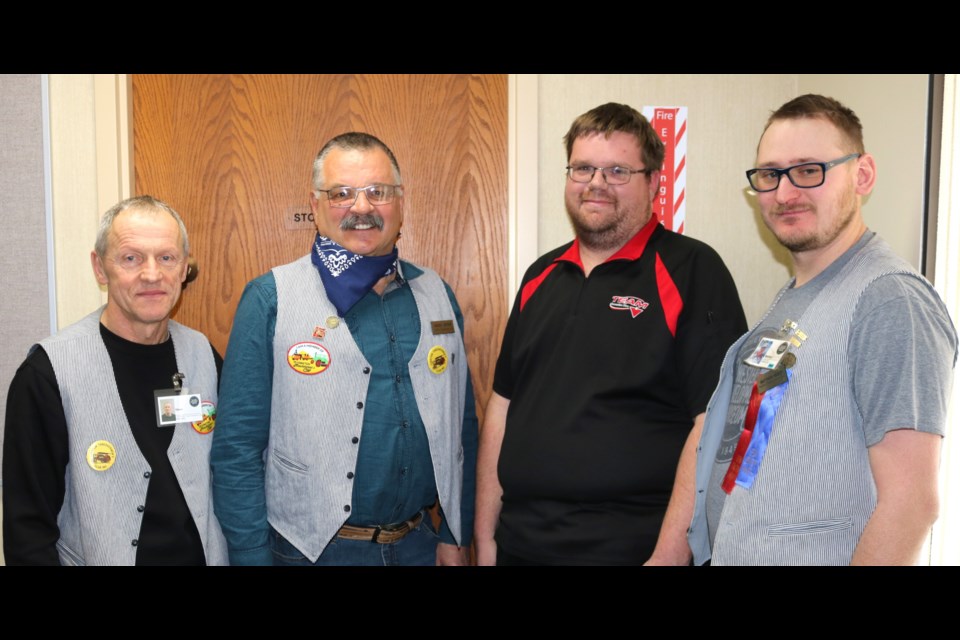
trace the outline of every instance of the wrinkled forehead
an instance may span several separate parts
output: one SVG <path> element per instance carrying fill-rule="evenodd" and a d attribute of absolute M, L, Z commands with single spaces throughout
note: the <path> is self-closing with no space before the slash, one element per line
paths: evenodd
<path fill-rule="evenodd" d="M 398 181 L 389 158 L 385 152 L 379 148 L 363 149 L 352 149 L 334 148 L 329 153 L 323 165 L 323 177 L 324 185 L 328 188 L 332 186 L 346 186 L 361 187 L 376 183 L 387 184 L 393 184 Z"/>
<path fill-rule="evenodd" d="M 168 212 L 160 208 L 148 206 L 134 206 L 123 210 L 113 219 L 107 238 L 107 244 L 108 250 L 116 246 L 118 242 L 135 241 L 139 240 L 162 241 L 166 240 L 175 243 L 179 249 L 184 243 L 180 233 L 180 228 L 175 218 Z"/>

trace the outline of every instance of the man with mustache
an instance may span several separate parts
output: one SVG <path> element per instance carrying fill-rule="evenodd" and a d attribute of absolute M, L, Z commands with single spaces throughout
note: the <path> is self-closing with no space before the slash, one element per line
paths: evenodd
<path fill-rule="evenodd" d="M 333 565 L 466 565 L 472 530 L 478 422 L 462 338 L 463 319 L 453 293 L 435 272 L 398 259 L 397 242 L 402 224 L 404 188 L 395 155 L 381 140 L 369 134 L 352 132 L 336 136 L 324 145 L 315 159 L 311 203 L 318 232 L 308 255 L 249 282 L 237 310 L 225 361 L 220 413 L 211 456 L 216 511 L 223 525 L 232 564 Z M 436 532 L 428 509 L 439 502 L 440 526 Z"/>
<path fill-rule="evenodd" d="M 770 116 L 757 148 L 756 168 L 746 172 L 766 225 L 791 254 L 795 276 L 779 293 L 761 323 L 730 348 L 702 431 L 690 435 L 700 446 L 686 450 L 665 527 L 652 562 L 686 565 L 692 554 L 695 564 L 914 564 L 938 512 L 938 466 L 953 368 L 957 357 L 957 336 L 944 305 L 931 285 L 864 224 L 861 203 L 874 187 L 878 170 L 873 156 L 865 151 L 861 122 L 854 112 L 832 98 L 806 94 L 784 104 Z"/>
<path fill-rule="evenodd" d="M 567 156 L 566 208 L 577 238 L 537 260 L 525 275 L 504 336 L 481 437 L 476 528 L 477 556 L 479 564 L 641 564 L 653 549 L 670 494 L 679 456 L 692 426 L 700 423 L 725 349 L 747 328 L 734 282 L 718 255 L 704 243 L 665 230 L 651 208 L 659 187 L 665 148 L 647 120 L 631 106 L 609 103 L 578 116 L 565 137 Z"/>

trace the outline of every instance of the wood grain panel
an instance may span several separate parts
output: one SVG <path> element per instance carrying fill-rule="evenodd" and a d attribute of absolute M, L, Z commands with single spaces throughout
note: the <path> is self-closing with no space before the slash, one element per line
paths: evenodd
<path fill-rule="evenodd" d="M 312 160 L 322 144 L 333 136 L 349 130 L 367 131 L 381 138 L 396 154 L 406 186 L 406 217 L 399 249 L 404 258 L 436 269 L 455 291 L 464 313 L 468 356 L 480 409 L 486 404 L 507 313 L 507 88 L 505 76 L 434 75 L 188 75 L 137 75 L 133 77 L 135 190 L 167 200 L 185 218 L 202 275 L 185 293 L 174 317 L 204 332 L 219 351 L 225 352 L 234 313 L 245 283 L 273 267 L 290 261 L 309 251 L 313 231 L 286 229 L 284 219 L 294 211 L 308 211 Z"/>

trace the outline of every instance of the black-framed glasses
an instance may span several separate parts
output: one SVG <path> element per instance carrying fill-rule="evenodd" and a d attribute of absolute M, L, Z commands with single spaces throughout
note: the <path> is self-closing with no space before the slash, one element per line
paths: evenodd
<path fill-rule="evenodd" d="M 328 189 L 318 189 L 317 192 L 324 192 L 332 207 L 339 207 L 343 208 L 352 207 L 356 201 L 360 192 L 365 192 L 366 198 L 370 204 L 375 206 L 389 204 L 395 197 L 404 195 L 402 185 L 372 184 L 365 187 L 355 187 L 341 186 Z"/>
<path fill-rule="evenodd" d="M 575 165 L 566 167 L 566 171 L 567 175 L 572 181 L 580 183 L 588 183 L 592 181 L 596 171 L 600 171 L 606 183 L 614 185 L 627 184 L 630 180 L 632 175 L 640 172 L 649 176 L 654 170 L 652 169 L 645 169 L 633 170 L 627 167 L 616 166 L 608 167 L 596 167 L 588 165 Z"/>
<path fill-rule="evenodd" d="M 746 175 L 751 188 L 757 192 L 767 192 L 776 190 L 779 186 L 782 175 L 786 175 L 791 183 L 798 188 L 815 188 L 824 184 L 826 171 L 833 167 L 844 163 L 852 159 L 859 158 L 862 154 L 854 153 L 828 162 L 812 162 L 799 164 L 781 169 L 773 168 L 756 168 L 746 171 Z"/>

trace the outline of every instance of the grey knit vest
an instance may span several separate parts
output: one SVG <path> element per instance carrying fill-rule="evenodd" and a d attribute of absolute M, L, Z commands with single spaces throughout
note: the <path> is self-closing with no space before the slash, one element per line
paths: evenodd
<path fill-rule="evenodd" d="M 835 275 L 796 322 L 809 338 L 798 351 L 793 375 L 775 419 L 770 442 L 753 487 L 748 490 L 737 486 L 725 501 L 712 554 L 712 564 L 815 565 L 849 563 L 868 519 L 876 506 L 876 492 L 864 436 L 862 418 L 856 404 L 848 359 L 848 346 L 854 313 L 863 291 L 879 277 L 897 273 L 916 277 L 932 290 L 932 286 L 882 240 L 875 236 Z M 706 486 L 727 413 L 732 383 L 732 358 L 738 353 L 746 335 L 730 348 L 723 364 L 719 386 L 711 400 L 697 461 L 697 499 L 690 541 L 697 565 L 711 557 L 703 512 Z M 786 318 L 772 318 L 778 324 Z"/>
<path fill-rule="evenodd" d="M 100 334 L 102 308 L 40 343 L 51 361 L 57 380 L 68 427 L 69 452 L 64 503 L 58 517 L 61 536 L 57 544 L 62 565 L 135 565 L 137 548 L 132 543 L 139 535 L 143 513 L 136 508 L 145 503 L 151 469 L 139 449 L 123 409 L 109 355 Z M 208 565 L 227 565 L 226 544 L 213 511 L 209 462 L 209 452 L 212 436 L 199 434 L 189 423 L 176 424 L 168 456 L 198 530 Z M 178 369 L 186 375 L 185 384 L 192 393 L 200 393 L 205 400 L 217 403 L 217 372 L 210 344 L 202 334 L 170 320 L 168 325 L 173 341 Z M 88 447 L 98 440 L 105 440 L 115 448 L 116 456 L 110 468 L 98 472 L 86 461 Z"/>
<path fill-rule="evenodd" d="M 270 525 L 314 562 L 349 516 L 353 487 L 351 478 L 356 466 L 371 366 L 364 358 L 345 323 L 327 298 L 320 278 L 309 256 L 274 269 L 278 306 L 274 345 L 274 370 L 270 434 L 265 460 L 267 509 Z M 441 508 L 455 540 L 461 540 L 461 495 L 463 471 L 462 428 L 468 370 L 462 337 L 444 285 L 437 273 L 425 268 L 421 276 L 408 281 L 420 315 L 421 340 L 408 366 L 417 406 L 426 429 Z M 312 376 L 297 372 L 288 361 L 289 348 L 306 341 L 322 345 L 330 354 L 329 368 Z M 428 355 L 434 347 L 441 347 L 449 358 L 445 370 L 435 374 L 428 365 Z M 453 332 L 432 335 L 431 321 L 452 320 Z M 328 318 L 337 318 L 339 325 L 332 328 L 325 323 Z M 324 330 L 323 338 L 313 336 L 318 327 Z"/>

